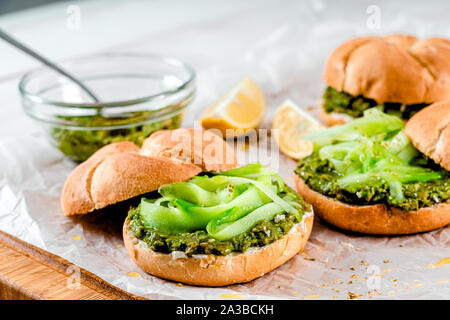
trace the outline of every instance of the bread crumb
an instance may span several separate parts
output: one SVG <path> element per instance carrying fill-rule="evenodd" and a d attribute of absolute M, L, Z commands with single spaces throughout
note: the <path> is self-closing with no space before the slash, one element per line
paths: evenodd
<path fill-rule="evenodd" d="M 449 280 L 443 280 L 435 282 L 437 284 L 444 284 L 449 282 Z"/>
<path fill-rule="evenodd" d="M 358 299 L 362 296 L 364 295 L 360 294 L 356 294 L 353 292 L 349 291 L 347 295 L 347 299 L 349 300 Z"/>
<path fill-rule="evenodd" d="M 245 297 L 245 295 L 241 294 L 222 294 L 220 297 L 220 298 L 225 299 L 241 299 Z"/>

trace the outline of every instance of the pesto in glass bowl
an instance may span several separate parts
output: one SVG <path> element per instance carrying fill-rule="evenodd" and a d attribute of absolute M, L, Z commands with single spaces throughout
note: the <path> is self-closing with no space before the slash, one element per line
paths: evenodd
<path fill-rule="evenodd" d="M 82 162 L 100 148 L 109 143 L 123 141 L 131 141 L 139 145 L 153 132 L 164 129 L 174 129 L 180 127 L 184 112 L 193 99 L 195 92 L 195 73 L 187 64 L 175 59 L 151 55 L 123 54 L 106 54 L 67 62 L 59 64 L 78 78 L 98 96 L 101 102 L 93 103 L 87 95 L 72 83 L 58 74 L 47 68 L 42 68 L 24 75 L 19 85 L 24 111 L 42 127 L 50 142 L 69 158 L 77 162 Z"/>

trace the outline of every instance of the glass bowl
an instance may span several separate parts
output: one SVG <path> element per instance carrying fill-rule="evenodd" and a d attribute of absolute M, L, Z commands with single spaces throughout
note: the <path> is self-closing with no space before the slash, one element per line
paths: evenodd
<path fill-rule="evenodd" d="M 176 59 L 150 55 L 126 54 L 105 54 L 92 57 L 68 61 L 58 64 L 74 75 L 98 97 L 101 102 L 97 103 L 75 84 L 61 75 L 46 67 L 28 73 L 21 80 L 19 85 L 24 111 L 42 127 L 50 142 L 75 162 L 84 161 L 98 149 L 107 144 L 120 141 L 131 141 L 139 145 L 153 132 L 164 129 L 174 129 L 180 126 L 184 112 L 194 97 L 195 91 L 195 73 L 191 67 Z"/>

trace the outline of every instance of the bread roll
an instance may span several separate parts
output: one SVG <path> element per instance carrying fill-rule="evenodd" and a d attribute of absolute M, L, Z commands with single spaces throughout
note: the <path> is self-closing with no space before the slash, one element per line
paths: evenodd
<path fill-rule="evenodd" d="M 324 75 L 325 82 L 336 90 L 343 91 L 355 96 L 362 95 L 379 103 L 392 102 L 411 104 L 430 103 L 450 99 L 450 41 L 446 39 L 437 37 L 420 40 L 410 35 L 397 34 L 382 37 L 374 36 L 354 38 L 345 42 L 332 52 L 326 64 Z"/>
<path fill-rule="evenodd" d="M 290 232 L 281 239 L 261 248 L 251 248 L 245 253 L 233 253 L 225 256 L 209 255 L 203 255 L 188 257 L 184 255 L 168 254 L 152 251 L 145 243 L 136 239 L 129 229 L 127 220 L 123 227 L 123 236 L 125 245 L 131 258 L 143 270 L 155 276 L 192 285 L 205 286 L 224 286 L 232 284 L 248 282 L 262 276 L 280 266 L 303 250 L 310 235 L 313 223 L 313 214 L 304 214 L 303 221 L 292 228 Z"/>
<path fill-rule="evenodd" d="M 206 133 L 201 130 L 185 129 L 157 131 L 145 141 L 141 149 L 131 142 L 121 142 L 109 144 L 100 149 L 84 162 L 77 166 L 66 180 L 61 197 L 61 204 L 64 214 L 68 216 L 88 213 L 125 200 L 156 190 L 163 184 L 185 181 L 197 175 L 201 172 L 210 170 L 221 171 L 233 168 L 237 165 L 235 154 L 225 141 L 212 133 Z M 179 144 L 169 140 L 173 131 L 182 136 L 191 138 L 188 144 L 183 143 Z M 182 157 L 172 157 L 171 150 L 177 150 Z M 191 148 L 195 141 L 195 145 L 200 144 L 201 148 Z M 201 161 L 193 161 L 198 158 Z"/>
<path fill-rule="evenodd" d="M 347 204 L 321 194 L 309 188 L 303 180 L 295 174 L 295 180 L 298 193 L 309 203 L 313 206 L 315 214 L 327 222 L 342 229 L 368 234 L 391 235 L 409 234 L 433 230 L 450 224 L 450 201 L 431 207 L 408 212 L 392 207 L 388 207 L 384 204 L 366 205 L 363 206 Z"/>
<path fill-rule="evenodd" d="M 432 230 L 450 224 L 450 201 L 430 207 L 408 212 L 393 207 L 389 207 L 384 204 L 366 205 L 362 206 L 347 204 L 321 194 L 309 188 L 301 178 L 295 175 L 297 190 L 306 201 L 312 204 L 317 215 L 326 221 L 340 228 L 357 232 L 371 234 L 385 234 L 389 235 L 414 233 Z M 405 127 L 405 133 L 417 149 L 432 159 L 448 171 L 450 170 L 450 102 L 437 102 L 421 110 L 408 121 Z M 328 125 L 338 124 L 332 114 L 327 114 L 322 110 L 321 116 Z M 406 45 L 409 39 L 405 39 Z"/>
<path fill-rule="evenodd" d="M 226 143 L 224 143 L 223 139 L 211 130 L 201 130 L 189 128 L 184 128 L 173 130 L 162 130 L 155 133 L 145 140 L 141 149 L 141 153 L 150 156 L 155 156 L 171 158 L 198 165 L 205 171 L 225 171 L 235 167 L 237 164 L 236 156 L 232 148 Z"/>
<path fill-rule="evenodd" d="M 405 127 L 405 133 L 410 139 L 413 144 L 416 148 L 439 164 L 448 171 L 450 171 L 450 101 L 435 103 L 417 113 L 408 121 Z"/>

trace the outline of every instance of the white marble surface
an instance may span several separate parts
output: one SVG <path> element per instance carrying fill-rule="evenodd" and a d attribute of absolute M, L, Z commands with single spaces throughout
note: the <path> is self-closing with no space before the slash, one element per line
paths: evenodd
<path fill-rule="evenodd" d="M 404 31 L 423 37 L 435 35 L 450 37 L 450 25 L 448 18 L 449 3 L 445 1 L 259 1 L 211 1 L 205 0 L 183 1 L 138 1 L 98 0 L 60 3 L 8 15 L 0 16 L 0 26 L 45 55 L 57 61 L 103 52 L 125 52 L 156 53 L 178 57 L 188 62 L 196 69 L 198 77 L 198 93 L 183 126 L 191 126 L 198 115 L 244 76 L 251 76 L 263 89 L 267 96 L 270 110 L 264 126 L 269 124 L 274 107 L 289 97 L 303 107 L 313 105 L 320 96 L 324 85 L 320 76 L 327 56 L 338 43 L 355 35 Z M 86 230 L 86 223 L 61 217 L 58 198 L 63 182 L 74 165 L 43 141 L 38 129 L 22 112 L 17 86 L 20 76 L 39 65 L 6 44 L 0 43 L 0 181 L 0 228 L 61 256 L 90 270 L 123 289 L 152 298 L 218 298 L 224 293 L 241 293 L 248 298 L 345 299 L 350 291 L 361 294 L 361 298 L 450 298 L 449 265 L 434 269 L 426 267 L 450 255 L 450 228 L 446 228 L 418 236 L 398 237 L 365 237 L 343 234 L 317 223 L 307 247 L 307 256 L 299 256 L 276 271 L 250 284 L 221 289 L 182 287 L 143 274 L 138 278 L 126 277 L 127 272 L 136 270 L 123 249 L 115 249 L 120 238 Z M 381 283 L 378 292 L 369 294 L 365 277 L 371 276 L 362 261 L 379 268 Z M 67 6 L 74 4 L 81 8 L 80 30 L 67 28 Z M 380 10 L 380 28 L 369 28 L 367 8 L 375 4 Z M 292 184 L 293 161 L 282 157 L 280 170 L 288 183 Z M 100 249 L 108 264 L 106 270 L 95 258 Z M 66 235 L 83 235 L 81 242 Z"/>

